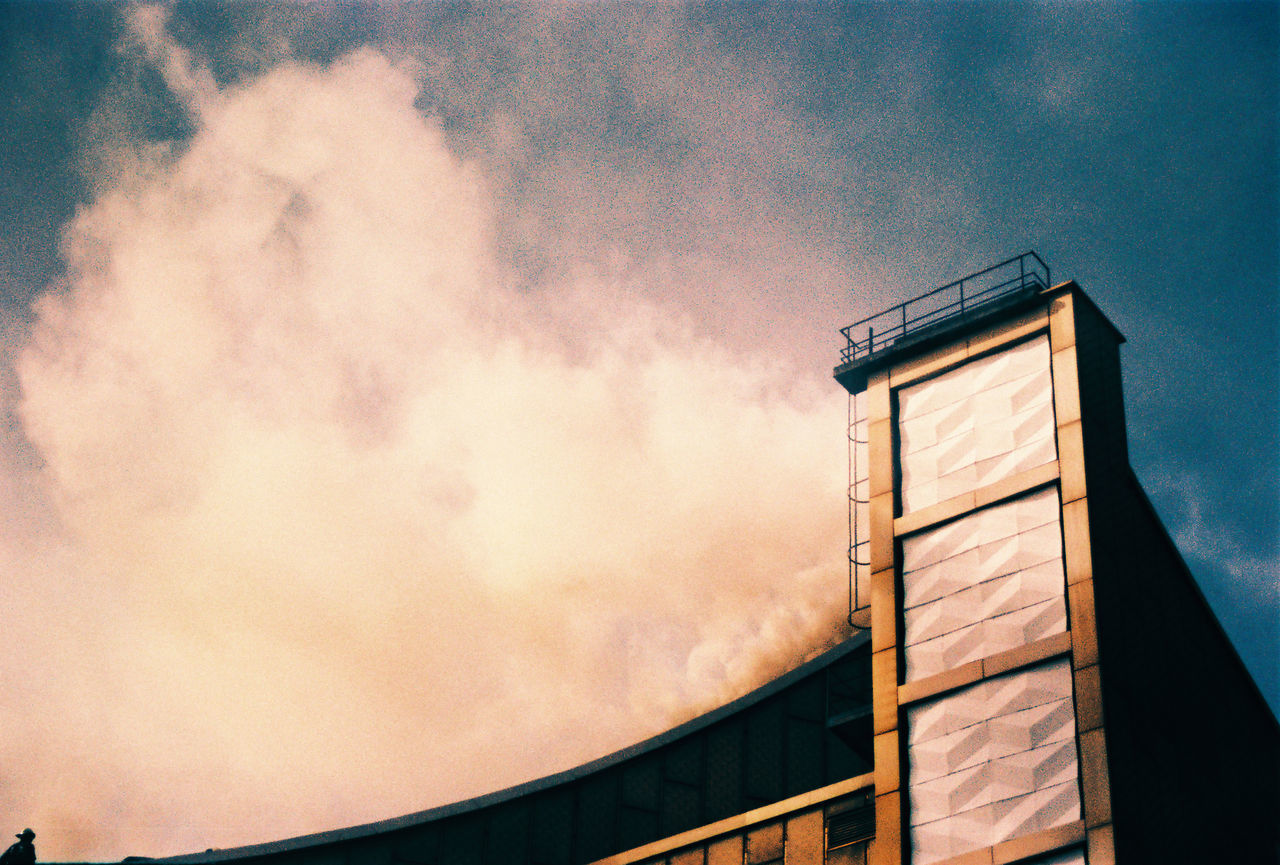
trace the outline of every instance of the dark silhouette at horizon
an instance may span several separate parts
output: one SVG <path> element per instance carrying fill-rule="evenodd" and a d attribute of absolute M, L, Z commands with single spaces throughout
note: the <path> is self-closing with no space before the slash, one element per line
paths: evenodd
<path fill-rule="evenodd" d="M 0 857 L 0 865 L 34 865 L 36 858 L 33 843 L 35 833 L 29 827 L 16 836 L 19 840 L 10 846 Z"/>

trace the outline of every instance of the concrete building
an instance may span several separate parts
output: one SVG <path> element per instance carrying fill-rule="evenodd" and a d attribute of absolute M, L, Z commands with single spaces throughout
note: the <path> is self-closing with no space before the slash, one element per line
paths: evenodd
<path fill-rule="evenodd" d="M 870 860 L 877 864 L 1059 863 L 1277 862 L 1280 817 L 1280 748 L 1276 722 L 1217 622 L 1128 466 L 1119 352 L 1123 338 L 1074 282 L 1052 285 L 1043 261 L 1029 253 L 922 296 L 845 331 L 849 343 L 836 377 L 853 395 L 853 600 L 872 632 L 877 837 Z"/>
<path fill-rule="evenodd" d="M 1275 863 L 1280 849 L 1280 728 L 1219 626 L 1128 466 L 1119 353 L 1122 337 L 1076 284 L 1051 284 L 1048 268 L 1032 252 L 955 282 L 844 330 L 848 345 L 834 375 L 850 396 L 850 621 L 859 627 L 847 642 L 736 702 L 632 748 L 562 774 L 469 801 L 390 821 L 269 844 L 161 860 L 174 863 L 261 863 L 265 865 L 625 865 L 900 865 L 1002 865 L 1006 863 Z"/>

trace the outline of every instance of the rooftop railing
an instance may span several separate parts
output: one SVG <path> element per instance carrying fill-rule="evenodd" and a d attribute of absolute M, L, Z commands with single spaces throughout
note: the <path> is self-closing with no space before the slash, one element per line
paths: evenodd
<path fill-rule="evenodd" d="M 972 274 L 841 329 L 847 343 L 842 353 L 842 364 L 865 358 L 889 348 L 903 338 L 952 319 L 969 315 L 989 303 L 1014 294 L 1049 288 L 1050 282 L 1050 269 L 1033 250 Z"/>

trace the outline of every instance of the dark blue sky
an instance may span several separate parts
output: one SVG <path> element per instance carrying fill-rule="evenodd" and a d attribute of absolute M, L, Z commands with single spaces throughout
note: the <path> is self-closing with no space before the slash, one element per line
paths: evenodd
<path fill-rule="evenodd" d="M 194 67 L 227 102 L 281 68 L 323 70 L 361 47 L 374 49 L 413 77 L 417 110 L 479 179 L 488 212 L 493 279 L 536 306 L 554 307 L 590 272 L 685 318 L 690 333 L 740 357 L 770 357 L 806 381 L 828 379 L 840 351 L 838 328 L 916 293 L 1031 248 L 1051 265 L 1055 280 L 1075 278 L 1128 338 L 1123 353 L 1132 465 L 1272 707 L 1279 707 L 1280 420 L 1278 334 L 1277 5 L 1273 3 L 750 3 L 682 7 L 586 5 L 548 11 L 530 6 L 198 3 L 172 6 L 159 53 L 126 25 L 126 7 L 94 3 L 8 3 L 0 6 L 0 308 L 3 319 L 3 488 L 11 549 L 33 549 L 67 504 L 39 480 L 49 459 L 21 415 L 17 363 L 31 345 L 36 300 L 75 293 L 83 275 L 63 268 L 84 250 L 59 245 L 71 218 L 135 187 L 139 164 L 172 165 L 213 122 L 174 83 Z M 353 103 L 351 124 L 371 123 Z"/>

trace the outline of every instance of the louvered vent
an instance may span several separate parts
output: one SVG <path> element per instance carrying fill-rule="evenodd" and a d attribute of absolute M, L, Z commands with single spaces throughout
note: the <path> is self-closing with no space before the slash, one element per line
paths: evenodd
<path fill-rule="evenodd" d="M 875 835 L 875 806 L 871 803 L 829 816 L 827 824 L 827 849 L 832 850 L 870 839 Z"/>

